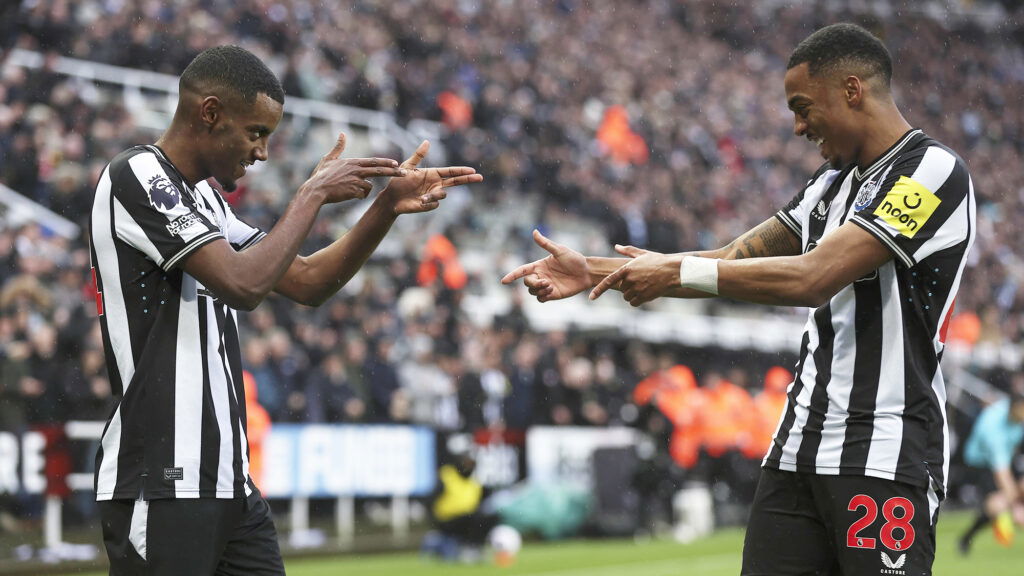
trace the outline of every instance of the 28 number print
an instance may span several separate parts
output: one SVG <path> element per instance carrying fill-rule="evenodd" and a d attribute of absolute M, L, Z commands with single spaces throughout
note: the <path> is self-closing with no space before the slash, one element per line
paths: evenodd
<path fill-rule="evenodd" d="M 912 546 L 915 538 L 915 531 L 910 523 L 914 516 L 914 506 L 908 499 L 900 497 L 894 497 L 887 500 L 882 507 L 882 515 L 886 522 L 882 527 L 879 535 L 883 545 L 891 550 L 898 551 L 906 550 Z M 861 531 L 873 524 L 878 514 L 878 505 L 872 497 L 860 493 L 851 499 L 848 506 L 848 511 L 855 511 L 864 507 L 864 515 L 851 525 L 847 533 L 847 546 L 853 548 L 861 548 L 874 549 L 876 545 L 876 538 L 857 536 Z M 900 516 L 896 515 L 896 510 L 900 510 Z"/>

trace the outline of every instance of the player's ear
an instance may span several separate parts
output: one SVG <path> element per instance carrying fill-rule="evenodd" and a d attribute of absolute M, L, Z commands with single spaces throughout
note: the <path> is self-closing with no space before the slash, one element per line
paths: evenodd
<path fill-rule="evenodd" d="M 846 101 L 850 107 L 854 108 L 859 106 L 863 100 L 865 87 L 862 81 L 859 77 L 851 75 L 844 80 L 844 90 Z"/>
<path fill-rule="evenodd" d="M 201 124 L 209 131 L 212 131 L 222 119 L 223 115 L 223 103 L 217 96 L 212 95 L 204 97 L 200 104 L 199 111 Z"/>

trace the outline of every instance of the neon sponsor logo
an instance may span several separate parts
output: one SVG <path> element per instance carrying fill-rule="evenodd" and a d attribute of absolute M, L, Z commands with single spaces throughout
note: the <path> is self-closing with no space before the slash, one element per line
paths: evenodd
<path fill-rule="evenodd" d="M 905 176 L 901 176 L 887 194 L 874 213 L 898 232 L 908 238 L 913 238 L 916 234 L 926 223 L 934 213 L 941 201 L 936 195 L 919 183 Z"/>

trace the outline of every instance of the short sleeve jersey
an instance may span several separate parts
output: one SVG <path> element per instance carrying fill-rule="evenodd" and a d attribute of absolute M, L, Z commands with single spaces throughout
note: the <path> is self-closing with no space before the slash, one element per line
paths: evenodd
<path fill-rule="evenodd" d="M 189 255 L 210 242 L 225 238 L 235 250 L 245 250 L 266 235 L 235 216 L 226 201 L 205 181 L 191 187 L 157 146 L 138 146 L 117 155 L 104 170 L 97 185 L 90 221 L 90 246 L 105 353 L 116 406 L 105 428 L 97 455 L 96 490 L 98 499 L 196 497 L 236 498 L 251 494 L 253 487 L 249 479 L 245 407 L 236 313 L 181 267 Z"/>
<path fill-rule="evenodd" d="M 975 205 L 973 185 L 964 161 L 949 149 L 917 130 L 911 130 L 865 170 L 853 165 L 840 170 L 822 167 L 794 199 L 776 215 L 800 240 L 804 253 L 815 248 L 821 240 L 849 221 L 882 243 L 894 255 L 892 260 L 840 290 L 829 302 L 808 312 L 794 383 L 789 387 L 787 407 L 764 462 L 769 467 L 826 474 L 867 475 L 934 487 L 942 495 L 950 457 L 945 408 L 946 392 L 939 364 L 944 345 L 945 333 L 975 234 Z"/>

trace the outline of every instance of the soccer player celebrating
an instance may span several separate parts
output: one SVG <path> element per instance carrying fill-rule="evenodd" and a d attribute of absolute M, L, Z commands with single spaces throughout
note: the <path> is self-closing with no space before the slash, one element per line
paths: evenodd
<path fill-rule="evenodd" d="M 103 433 L 97 457 L 96 488 L 111 574 L 192 575 L 230 574 L 279 575 L 284 571 L 270 510 L 249 475 L 245 404 L 236 311 L 253 309 L 272 291 L 304 304 L 318 305 L 337 292 L 362 266 L 399 215 L 434 210 L 446 196 L 445 187 L 482 181 L 469 167 L 420 168 L 429 146 L 425 141 L 405 163 L 383 158 L 342 159 L 345 136 L 321 160 L 269 234 L 243 222 L 207 181 L 211 177 L 230 190 L 256 161 L 268 161 L 268 140 L 282 118 L 284 95 L 279 81 L 258 58 L 240 47 L 222 46 L 203 51 L 181 74 L 178 105 L 171 125 L 155 144 L 134 147 L 116 156 L 104 170 L 97 185 L 90 223 L 91 255 L 108 370 L 117 404 Z M 370 177 L 392 177 L 357 224 L 339 239 L 310 256 L 296 255 L 322 205 L 365 198 L 371 190 Z"/>
<path fill-rule="evenodd" d="M 964 163 L 954 152 L 907 123 L 891 96 L 892 60 L 883 43 L 865 29 L 848 23 L 823 27 L 801 42 L 791 54 L 784 80 L 787 102 L 795 117 L 794 133 L 811 141 L 826 161 L 790 203 L 769 219 L 719 250 L 668 255 L 630 247 L 616 247 L 628 259 L 588 257 L 535 233 L 535 240 L 551 255 L 516 268 L 502 279 L 506 284 L 521 278 L 540 302 L 569 297 L 589 288 L 592 299 L 614 288 L 634 307 L 662 296 L 689 298 L 720 296 L 766 304 L 810 307 L 794 382 L 790 385 L 785 412 L 765 457 L 744 543 L 743 575 L 866 574 L 887 570 L 914 575 L 931 573 L 938 505 L 944 494 L 949 457 L 944 384 L 939 362 L 947 323 L 975 233 L 975 202 L 971 179 Z"/>

